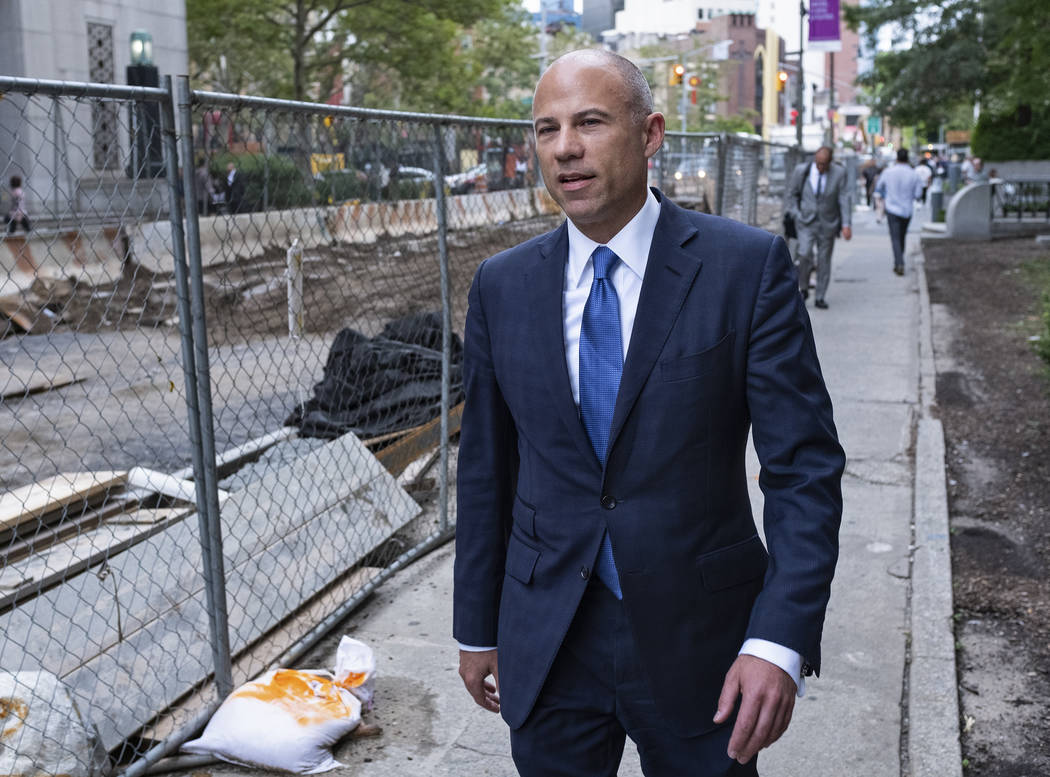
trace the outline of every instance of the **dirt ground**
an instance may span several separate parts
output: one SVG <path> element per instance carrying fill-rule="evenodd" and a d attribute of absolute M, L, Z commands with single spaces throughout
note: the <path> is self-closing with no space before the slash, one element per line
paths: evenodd
<path fill-rule="evenodd" d="M 59 472 L 143 466 L 168 472 L 190 465 L 191 457 L 173 274 L 153 273 L 130 262 L 119 281 L 95 286 L 63 279 L 37 283 L 26 298 L 24 311 L 34 320 L 28 334 L 0 315 L 0 360 L 11 374 L 0 382 L 0 488 L 17 487 Z M 205 268 L 204 276 L 216 445 L 220 452 L 277 429 L 322 375 L 332 338 L 345 326 L 374 337 L 392 318 L 442 309 L 437 235 L 405 236 L 362 245 L 325 246 L 304 251 L 304 337 L 289 339 L 285 251 L 276 248 L 253 258 L 238 258 L 233 245 L 229 262 Z M 486 257 L 555 227 L 557 218 L 545 217 L 450 232 L 448 242 L 453 331 L 462 334 L 468 289 L 477 265 Z M 77 382 L 34 394 L 22 388 L 36 372 L 47 375 L 74 374 Z"/>
<path fill-rule="evenodd" d="M 931 299 L 937 369 L 937 402 L 945 430 L 960 694 L 965 774 L 983 777 L 1033 777 L 1050 775 L 1050 405 L 1050 373 L 1036 353 L 1031 339 L 1042 332 L 1040 291 L 1050 283 L 1050 249 L 1029 238 L 987 243 L 928 241 L 923 244 Z"/>

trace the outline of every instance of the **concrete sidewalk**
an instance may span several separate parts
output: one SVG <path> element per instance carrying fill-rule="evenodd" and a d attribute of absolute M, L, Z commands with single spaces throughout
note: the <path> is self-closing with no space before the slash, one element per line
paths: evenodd
<path fill-rule="evenodd" d="M 845 502 L 840 557 L 824 636 L 822 678 L 810 678 L 787 735 L 758 758 L 763 777 L 888 777 L 959 774 L 957 713 L 954 709 L 954 665 L 951 661 L 950 588 L 945 514 L 935 496 L 944 489 L 943 452 L 937 456 L 939 426 L 920 423 L 931 400 L 932 358 L 927 351 L 929 313 L 918 250 L 917 227 L 912 229 L 906 277 L 894 276 L 887 227 L 875 224 L 872 212 L 857 212 L 852 242 L 837 241 L 827 311 L 810 309 L 816 339 L 848 462 L 843 484 Z M 514 775 L 507 731 L 500 718 L 476 707 L 460 685 L 456 649 L 451 639 L 452 546 L 443 547 L 397 575 L 316 652 L 311 666 L 333 667 L 335 644 L 347 632 L 375 647 L 378 665 L 376 707 L 369 720 L 382 726 L 381 736 L 347 741 L 335 753 L 347 767 L 333 774 L 411 777 L 437 775 Z M 914 616 L 926 627 L 917 661 L 910 661 L 909 644 Z M 621 777 L 641 775 L 634 749 L 628 741 Z M 753 505 L 761 516 L 757 461 L 749 454 Z M 219 764 L 205 769 L 215 776 L 252 771 Z M 934 770 L 923 767 L 928 755 L 940 765 Z"/>

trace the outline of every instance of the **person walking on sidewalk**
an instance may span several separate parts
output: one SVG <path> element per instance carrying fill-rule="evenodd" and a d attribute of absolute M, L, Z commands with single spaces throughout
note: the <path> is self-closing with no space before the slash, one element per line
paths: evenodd
<path fill-rule="evenodd" d="M 832 250 L 836 236 L 840 234 L 847 241 L 851 239 L 851 219 L 852 201 L 845 168 L 832 163 L 832 148 L 823 145 L 816 153 L 812 162 L 799 164 L 794 170 L 785 194 L 784 208 L 792 213 L 798 235 L 797 259 L 799 286 L 804 299 L 808 297 L 809 277 L 815 261 L 817 275 L 815 307 L 827 310 L 826 294 L 830 282 Z"/>
<path fill-rule="evenodd" d="M 10 207 L 4 217 L 8 229 L 8 233 L 13 234 L 19 226 L 28 234 L 32 228 L 26 210 L 25 199 L 21 176 L 15 175 L 10 177 L 9 183 L 10 191 Z"/>
<path fill-rule="evenodd" d="M 586 49 L 561 56 L 541 76 L 533 101 L 536 150 L 544 182 L 569 219 L 554 230 L 483 261 L 469 291 L 464 343 L 464 402 L 459 459 L 453 630 L 460 647 L 460 676 L 477 705 L 502 715 L 510 728 L 512 757 L 522 777 L 608 777 L 616 774 L 628 734 L 636 744 L 646 777 L 756 775 L 755 755 L 785 731 L 805 676 L 818 671 L 822 628 L 836 562 L 844 461 L 806 312 L 786 245 L 780 237 L 722 218 L 682 209 L 647 184 L 647 164 L 663 143 L 665 122 L 638 67 L 613 52 Z M 752 425 L 765 497 L 765 550 L 751 514 L 745 463 L 746 438 Z"/>
<path fill-rule="evenodd" d="M 893 271 L 901 277 L 904 273 L 904 262 L 906 234 L 913 211 L 915 201 L 921 197 L 924 186 L 922 179 L 910 165 L 908 151 L 904 149 L 898 149 L 896 163 L 885 170 L 880 176 L 876 189 L 878 195 L 884 201 L 894 260 Z"/>

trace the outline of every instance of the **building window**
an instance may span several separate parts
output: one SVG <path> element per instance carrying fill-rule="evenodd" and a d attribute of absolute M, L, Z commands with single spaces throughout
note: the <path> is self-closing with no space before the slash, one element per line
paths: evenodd
<path fill-rule="evenodd" d="M 118 117 L 118 105 L 114 102 L 95 99 L 92 104 L 93 164 L 95 169 L 104 170 L 119 168 Z M 88 22 L 88 33 L 89 81 L 97 83 L 114 83 L 115 69 L 114 60 L 113 29 L 112 25 Z"/>

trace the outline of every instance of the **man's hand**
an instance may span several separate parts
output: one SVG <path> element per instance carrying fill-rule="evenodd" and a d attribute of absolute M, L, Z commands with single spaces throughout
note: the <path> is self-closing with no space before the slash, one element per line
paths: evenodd
<path fill-rule="evenodd" d="M 719 700 L 714 722 L 723 723 L 730 717 L 738 697 L 742 699 L 728 747 L 728 755 L 742 764 L 751 760 L 758 751 L 774 743 L 786 730 L 791 718 L 797 688 L 792 678 L 776 665 L 754 656 L 745 654 L 738 656 L 727 674 Z"/>
<path fill-rule="evenodd" d="M 847 241 L 851 240 L 852 235 L 852 231 L 850 226 L 843 226 L 841 232 L 842 237 Z"/>
<path fill-rule="evenodd" d="M 467 690 L 478 705 L 492 712 L 499 712 L 498 672 L 497 657 L 497 649 L 475 652 L 461 650 L 459 673 Z M 491 676 L 493 681 L 487 680 Z"/>

